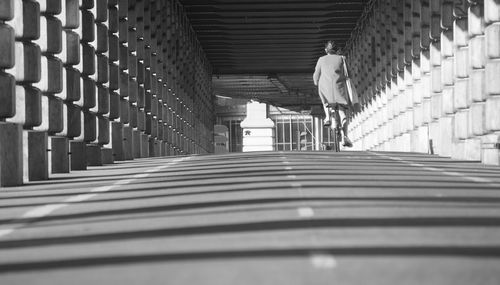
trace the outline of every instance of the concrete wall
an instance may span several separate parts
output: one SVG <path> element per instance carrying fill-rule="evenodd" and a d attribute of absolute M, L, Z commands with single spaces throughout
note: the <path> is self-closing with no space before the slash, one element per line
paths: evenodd
<path fill-rule="evenodd" d="M 211 68 L 177 0 L 0 0 L 0 186 L 18 185 L 28 181 L 48 179 L 51 173 L 63 173 L 72 170 L 84 170 L 89 165 L 100 165 L 134 158 L 211 152 L 213 148 L 212 130 L 214 123 L 211 83 Z"/>
<path fill-rule="evenodd" d="M 473 1 L 441 0 L 388 0 L 375 2 L 361 23 L 361 27 L 348 45 L 350 63 L 358 91 L 362 94 L 363 110 L 355 116 L 351 125 L 351 132 L 356 149 L 434 153 L 459 159 L 477 160 L 490 164 L 499 164 L 500 104 L 500 0 Z"/>

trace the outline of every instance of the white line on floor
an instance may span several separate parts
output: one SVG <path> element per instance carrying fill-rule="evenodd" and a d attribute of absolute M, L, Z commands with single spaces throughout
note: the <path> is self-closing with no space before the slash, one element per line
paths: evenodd
<path fill-rule="evenodd" d="M 299 216 L 299 217 L 304 218 L 309 218 L 314 217 L 315 214 L 313 209 L 310 207 L 302 207 L 297 209 Z"/>
<path fill-rule="evenodd" d="M 117 186 L 115 185 L 110 185 L 106 186 L 103 186 L 95 188 L 89 191 L 92 192 L 105 192 L 109 191 Z"/>
<path fill-rule="evenodd" d="M 0 239 L 3 235 L 4 236 L 11 234 L 15 229 L 9 228 L 7 229 L 1 229 L 0 232 Z"/>
<path fill-rule="evenodd" d="M 316 253 L 318 254 L 313 254 L 310 256 L 310 260 L 313 266 L 314 267 L 318 269 L 332 269 L 336 267 L 337 267 L 337 262 L 333 255 L 321 253 Z"/>
<path fill-rule="evenodd" d="M 135 180 L 136 179 L 127 179 L 123 180 L 117 181 L 112 184 L 116 185 L 124 185 L 129 184 Z"/>
<path fill-rule="evenodd" d="M 21 217 L 26 219 L 39 218 L 46 216 L 53 212 L 57 210 L 65 207 L 69 205 L 70 204 L 64 203 L 60 203 L 62 204 L 50 204 L 38 207 L 31 210 L 25 213 L 25 214 Z"/>
<path fill-rule="evenodd" d="M 147 173 L 139 173 L 141 174 L 137 174 L 131 177 L 135 178 L 145 178 L 149 176 L 149 174 Z"/>
<path fill-rule="evenodd" d="M 377 153 L 372 153 L 380 157 L 384 158 L 398 161 L 411 166 L 420 167 L 425 170 L 431 171 L 434 172 L 439 172 L 446 175 L 451 176 L 460 177 L 467 180 L 474 182 L 482 183 L 486 183 L 494 186 L 498 185 L 491 180 L 486 178 L 469 176 L 461 173 L 450 171 L 448 171 L 433 167 L 428 167 L 422 164 L 418 163 L 416 163 L 404 160 L 400 158 L 390 156 Z"/>
<path fill-rule="evenodd" d="M 64 201 L 64 202 L 69 203 L 75 203 L 82 202 L 88 200 L 89 200 L 94 197 L 98 195 L 99 194 L 91 193 L 89 194 L 83 194 L 71 197 L 65 200 Z"/>
<path fill-rule="evenodd" d="M 140 178 L 144 178 L 149 176 L 149 174 L 176 164 L 181 161 L 186 160 L 191 158 L 186 156 L 185 158 L 177 159 L 171 162 L 161 166 L 146 170 L 142 173 L 134 175 L 134 179 L 126 179 L 117 181 L 113 183 L 113 185 L 102 186 L 91 189 L 88 194 L 81 194 L 70 197 L 66 199 L 61 203 L 55 204 L 49 204 L 37 207 L 28 211 L 22 215 L 21 219 L 33 219 L 45 217 L 55 211 L 68 206 L 72 204 L 85 201 L 95 197 L 99 193 L 107 192 L 118 186 L 127 184 L 131 183 Z M 16 230 L 26 225 L 26 223 L 23 223 L 14 228 L 0 229 L 0 238 L 8 235 L 12 233 Z"/>

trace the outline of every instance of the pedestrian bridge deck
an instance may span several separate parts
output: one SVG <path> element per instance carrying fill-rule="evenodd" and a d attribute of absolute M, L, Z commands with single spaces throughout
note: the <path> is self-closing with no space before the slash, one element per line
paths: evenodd
<path fill-rule="evenodd" d="M 420 154 L 357 152 L 270 152 L 260 153 L 144 159 L 55 176 L 52 180 L 13 188 L 5 188 L 0 191 L 0 278 L 2 284 L 381 284 L 500 284 L 500 168 Z"/>

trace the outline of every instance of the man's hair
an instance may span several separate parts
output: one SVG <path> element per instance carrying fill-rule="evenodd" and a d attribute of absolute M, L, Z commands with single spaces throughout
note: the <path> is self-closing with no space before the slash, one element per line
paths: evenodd
<path fill-rule="evenodd" d="M 325 43 L 325 51 L 329 54 L 334 54 L 336 51 L 336 45 L 334 41 L 332 40 L 330 40 Z"/>

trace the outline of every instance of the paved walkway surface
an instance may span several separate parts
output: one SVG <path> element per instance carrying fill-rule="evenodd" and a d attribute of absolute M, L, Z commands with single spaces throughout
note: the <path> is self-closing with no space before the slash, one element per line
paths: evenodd
<path fill-rule="evenodd" d="M 352 152 L 272 152 L 137 160 L 54 177 L 51 181 L 0 190 L 0 284 L 233 284 L 468 284 L 500 284 L 500 168 L 424 155 L 392 153 Z"/>

